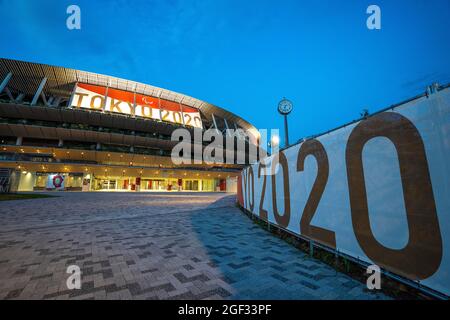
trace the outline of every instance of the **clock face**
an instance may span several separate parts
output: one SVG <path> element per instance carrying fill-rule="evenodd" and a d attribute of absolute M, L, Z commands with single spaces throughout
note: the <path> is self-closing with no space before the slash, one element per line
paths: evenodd
<path fill-rule="evenodd" d="M 287 99 L 282 99 L 278 105 L 278 111 L 282 114 L 287 114 L 291 112 L 293 107 L 292 103 L 288 100 Z"/>

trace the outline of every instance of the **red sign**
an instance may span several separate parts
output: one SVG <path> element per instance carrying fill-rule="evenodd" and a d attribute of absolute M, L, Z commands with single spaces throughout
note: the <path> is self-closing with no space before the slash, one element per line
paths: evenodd
<path fill-rule="evenodd" d="M 82 83 L 77 83 L 71 106 L 78 108 L 83 108 L 106 111 L 131 115 L 190 126 L 202 128 L 202 122 L 199 110 L 179 103 L 137 93 L 94 85 Z"/>

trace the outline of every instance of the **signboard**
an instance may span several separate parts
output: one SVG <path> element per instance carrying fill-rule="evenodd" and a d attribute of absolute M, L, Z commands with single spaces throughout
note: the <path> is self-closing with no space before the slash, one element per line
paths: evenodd
<path fill-rule="evenodd" d="M 87 178 L 83 178 L 82 189 L 82 191 L 90 191 L 90 187 L 91 179 L 86 177 Z"/>
<path fill-rule="evenodd" d="M 410 279 L 444 294 L 450 295 L 450 165 L 450 87 L 426 97 L 422 97 L 400 105 L 391 110 L 376 114 L 366 119 L 298 144 L 282 151 L 278 157 L 278 165 L 273 156 L 244 169 L 239 180 L 238 199 L 242 206 L 261 218 L 288 230 L 371 264 L 375 264 L 396 274 Z"/>
<path fill-rule="evenodd" d="M 195 127 L 202 128 L 202 122 L 199 111 L 196 109 L 179 103 L 131 92 L 89 84 L 77 83 L 75 89 L 71 104 L 71 107 L 78 108 L 84 108 L 119 113 L 174 123 Z"/>
<path fill-rule="evenodd" d="M 60 190 L 64 190 L 64 188 L 65 176 L 60 174 L 50 174 L 47 176 L 46 189 L 49 190 L 54 190 L 52 189 Z"/>

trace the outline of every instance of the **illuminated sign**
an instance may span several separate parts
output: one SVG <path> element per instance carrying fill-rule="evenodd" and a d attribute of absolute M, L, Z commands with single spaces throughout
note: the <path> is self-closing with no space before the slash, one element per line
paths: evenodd
<path fill-rule="evenodd" d="M 47 177 L 46 189 L 49 190 L 55 189 L 60 190 L 64 190 L 64 186 L 65 178 L 63 175 L 57 174 L 49 174 Z"/>
<path fill-rule="evenodd" d="M 78 108 L 82 108 L 105 111 L 136 116 L 185 125 L 199 128 L 203 128 L 199 110 L 179 103 L 140 94 L 106 87 L 81 83 L 77 83 L 72 100 L 71 107 Z"/>

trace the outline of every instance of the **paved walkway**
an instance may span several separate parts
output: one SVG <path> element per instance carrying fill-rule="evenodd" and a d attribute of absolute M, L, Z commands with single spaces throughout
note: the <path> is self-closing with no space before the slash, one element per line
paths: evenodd
<path fill-rule="evenodd" d="M 186 193 L 182 194 L 128 193 L 58 193 L 59 197 L 52 198 L 0 202 L 0 299 L 286 299 L 385 299 L 384 295 L 368 292 L 364 285 L 340 273 L 294 248 L 255 225 L 235 207 L 235 197 L 223 194 Z M 78 265 L 82 272 L 82 288 L 78 290 L 68 290 L 65 283 L 69 275 L 66 271 L 69 265 Z"/>

